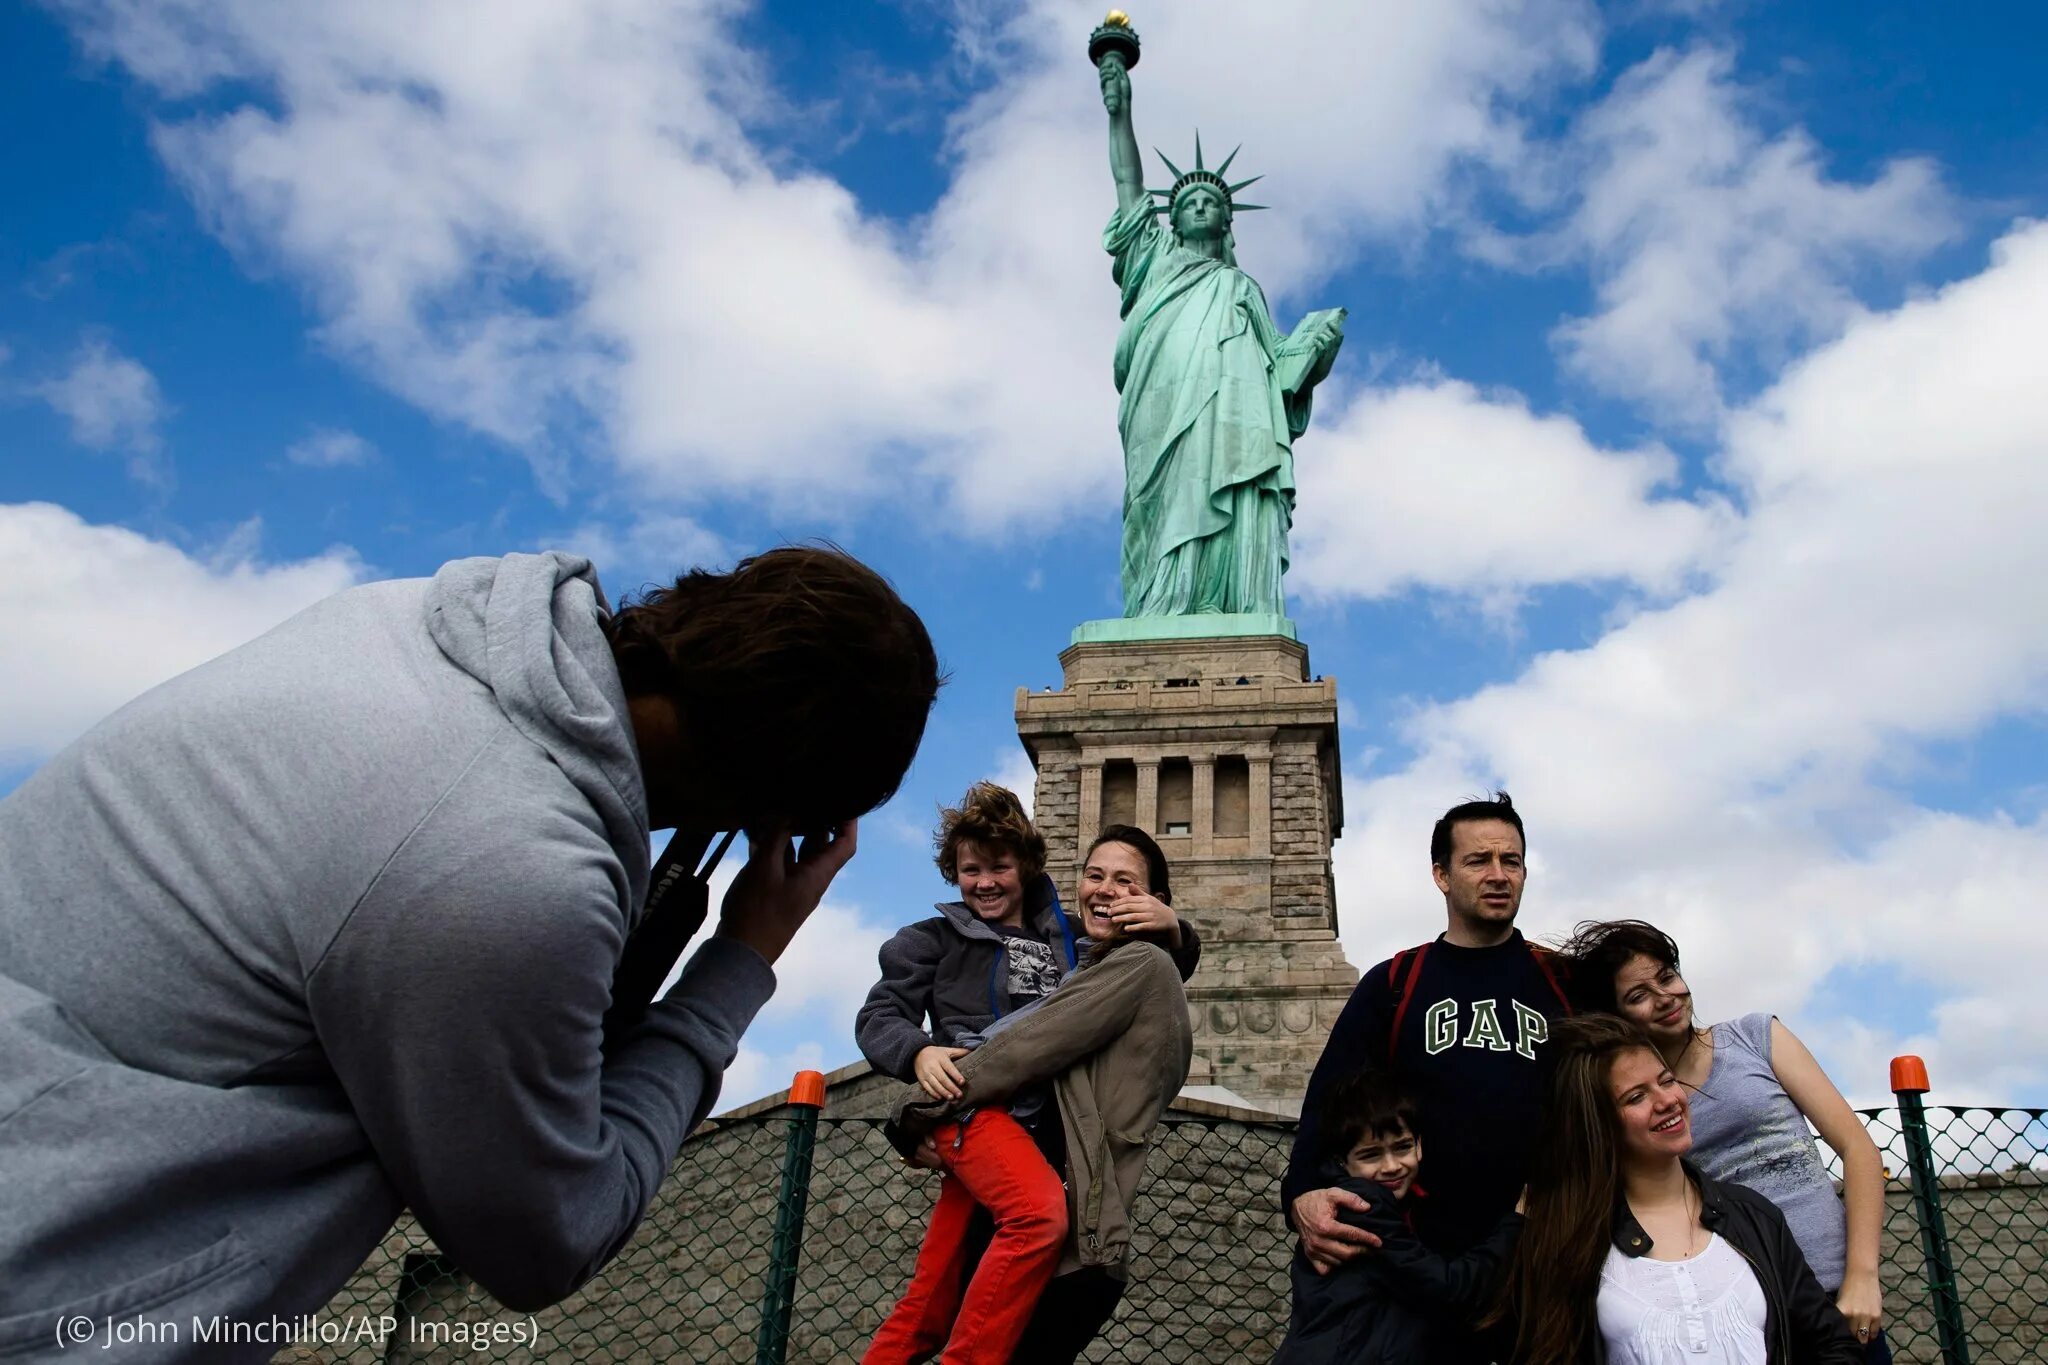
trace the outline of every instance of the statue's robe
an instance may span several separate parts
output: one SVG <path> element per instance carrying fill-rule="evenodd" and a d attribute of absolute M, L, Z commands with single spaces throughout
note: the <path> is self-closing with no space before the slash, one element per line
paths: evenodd
<path fill-rule="evenodd" d="M 1119 421 L 1126 466 L 1121 573 L 1126 617 L 1249 612 L 1283 614 L 1282 590 L 1295 490 L 1291 442 L 1308 427 L 1313 386 L 1327 371 L 1335 351 L 1296 350 L 1276 328 L 1260 286 L 1233 264 L 1188 251 L 1147 205 L 1114 213 L 1103 236 L 1122 295 L 1122 324 L 1115 357 L 1115 378 L 1121 397 Z"/>

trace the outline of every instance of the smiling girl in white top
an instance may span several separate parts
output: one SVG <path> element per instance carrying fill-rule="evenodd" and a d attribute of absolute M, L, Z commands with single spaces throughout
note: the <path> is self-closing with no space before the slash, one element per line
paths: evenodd
<path fill-rule="evenodd" d="M 1554 1068 L 1545 1119 L 1532 1152 L 1526 1221 L 1495 1318 L 1514 1322 L 1515 1361 L 1535 1365 L 1859 1365 L 1862 1351 L 1809 1268 L 1781 1212 L 1767 1199 L 1744 1186 L 1717 1182 L 1682 1160 L 1693 1144 L 1686 1091 L 1640 1028 L 1611 1014 L 1591 1014 L 1555 1023 L 1547 1051 Z"/>
<path fill-rule="evenodd" d="M 1704 1028 L 1698 1024 L 1688 986 L 1679 972 L 1679 948 L 1668 935 L 1641 920 L 1581 923 L 1564 951 L 1573 960 L 1573 989 L 1582 1008 L 1616 1013 L 1644 1028 L 1679 1082 L 1691 1090 L 1692 1158 L 1707 1175 L 1751 1186 L 1783 1211 L 1809 1263 L 1867 1349 L 1865 1365 L 1887 1365 L 1892 1356 L 1884 1337 L 1878 1274 L 1880 1231 L 1884 1217 L 1884 1174 L 1881 1156 L 1861 1123 L 1805 1046 L 1773 1014 L 1752 1014 Z M 1838 1194 L 1813 1139 L 1813 1128 L 1843 1160 L 1842 1195 Z"/>

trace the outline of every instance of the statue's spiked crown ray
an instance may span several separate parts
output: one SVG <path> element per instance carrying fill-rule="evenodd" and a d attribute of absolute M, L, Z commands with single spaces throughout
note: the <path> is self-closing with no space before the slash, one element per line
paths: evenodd
<path fill-rule="evenodd" d="M 1155 154 L 1176 178 L 1169 188 L 1152 188 L 1148 192 L 1164 201 L 1161 206 L 1170 212 L 1183 193 L 1196 186 L 1208 187 L 1220 195 L 1229 213 L 1264 210 L 1266 205 L 1237 202 L 1234 197 L 1237 192 L 1257 182 L 1263 176 L 1256 176 L 1235 183 L 1227 182 L 1226 173 L 1242 147 L 1235 148 L 1216 169 L 1210 170 L 1204 167 L 1200 135 L 1198 130 L 1195 137 L 1194 168 L 1184 172 L 1155 147 Z"/>

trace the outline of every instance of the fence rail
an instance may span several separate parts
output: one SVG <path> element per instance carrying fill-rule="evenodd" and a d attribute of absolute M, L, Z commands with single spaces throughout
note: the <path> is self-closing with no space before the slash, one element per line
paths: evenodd
<path fill-rule="evenodd" d="M 399 1325 L 380 1341 L 299 1346 L 277 1357 L 289 1365 L 406 1360 L 827 1362 L 855 1359 L 906 1281 L 936 1190 L 936 1178 L 904 1170 L 873 1119 L 831 1118 L 802 1103 L 719 1126 L 687 1143 L 653 1210 L 625 1252 L 576 1296 L 531 1319 L 531 1335 L 478 1342 L 486 1325 L 530 1323 L 496 1304 L 447 1264 L 408 1217 L 325 1311 L 331 1320 L 387 1315 Z M 1933 1365 L 2018 1365 L 2048 1357 L 2048 1109 L 1928 1107 L 1909 1089 L 1896 1107 L 1861 1112 L 1890 1172 L 1882 1272 L 1888 1330 L 1898 1360 Z M 1137 1212 L 1130 1289 L 1114 1321 L 1084 1359 L 1176 1362 L 1262 1360 L 1276 1347 L 1287 1321 L 1289 1236 L 1275 1196 L 1292 1139 L 1292 1125 L 1173 1113 L 1152 1152 Z"/>

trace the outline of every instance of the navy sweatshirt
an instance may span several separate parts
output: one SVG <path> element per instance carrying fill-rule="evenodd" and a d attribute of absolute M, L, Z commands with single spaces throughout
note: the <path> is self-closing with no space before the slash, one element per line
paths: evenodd
<path fill-rule="evenodd" d="M 1318 1120 L 1328 1091 L 1361 1068 L 1390 1064 L 1405 1079 L 1418 1100 L 1423 1156 L 1420 1179 L 1431 1195 L 1417 1211 L 1416 1232 L 1433 1251 L 1458 1253 L 1481 1241 L 1513 1206 L 1525 1181 L 1526 1147 L 1539 1119 L 1545 1075 L 1537 1061 L 1552 1018 L 1565 1015 L 1563 964 L 1552 956 L 1539 957 L 1516 930 L 1504 944 L 1468 949 L 1439 938 L 1427 946 L 1389 1058 L 1389 1043 L 1400 995 L 1388 960 L 1367 971 L 1338 1019 L 1310 1081 L 1282 1194 L 1286 1211 L 1300 1194 L 1320 1186 Z M 1403 982 L 1412 967 L 1412 951 L 1401 964 Z"/>

